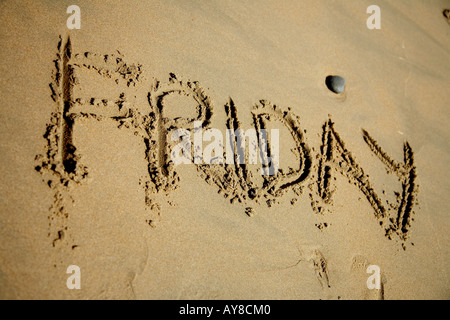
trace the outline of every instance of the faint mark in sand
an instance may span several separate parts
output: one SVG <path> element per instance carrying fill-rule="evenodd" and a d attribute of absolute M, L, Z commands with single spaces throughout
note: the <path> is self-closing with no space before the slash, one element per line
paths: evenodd
<path fill-rule="evenodd" d="M 282 267 L 263 271 L 261 272 L 273 272 L 278 271 L 285 270 L 297 267 L 300 263 L 304 262 L 308 263 L 313 267 L 316 277 L 320 284 L 322 289 L 331 288 L 329 277 L 328 267 L 328 263 L 325 257 L 322 252 L 318 249 L 313 247 L 303 247 L 300 249 L 298 249 L 299 254 L 298 261 L 294 264 L 286 267 Z"/>
<path fill-rule="evenodd" d="M 316 273 L 317 278 L 321 284 L 322 288 L 331 287 L 330 284 L 329 280 L 327 262 L 322 252 L 316 249 L 316 250 L 312 251 L 309 256 L 309 261 L 313 262 L 314 269 Z"/>
<path fill-rule="evenodd" d="M 450 24 L 450 9 L 444 9 L 442 13 L 443 13 L 443 15 L 446 19 L 449 24 Z"/>
<path fill-rule="evenodd" d="M 145 247 L 144 252 L 145 252 L 144 256 L 141 260 L 140 264 L 137 269 L 137 271 L 133 272 L 130 273 L 131 277 L 131 279 L 129 279 L 129 286 L 131 290 L 134 299 L 138 298 L 135 291 L 135 283 L 137 278 L 142 274 L 143 274 L 148 265 L 149 259 L 149 247 L 147 241 L 143 241 L 145 242 Z"/>

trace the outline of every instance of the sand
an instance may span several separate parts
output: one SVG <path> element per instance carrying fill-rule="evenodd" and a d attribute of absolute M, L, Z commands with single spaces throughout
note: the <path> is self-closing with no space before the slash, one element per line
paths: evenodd
<path fill-rule="evenodd" d="M 369 30 L 366 25 L 368 1 L 76 1 L 81 10 L 81 29 L 67 29 L 67 2 L 41 1 L 1 1 L 0 6 L 0 104 L 1 108 L 0 137 L 1 210 L 0 215 L 0 299 L 449 299 L 448 205 L 450 149 L 449 145 L 450 55 L 448 1 L 376 1 L 381 10 L 381 29 Z M 241 164 L 235 140 L 227 149 L 226 130 L 251 129 L 269 131 L 267 156 L 276 150 L 272 129 L 279 130 L 279 169 L 275 175 L 261 175 L 261 164 L 251 164 L 248 149 Z M 194 134 L 187 141 L 192 142 L 191 164 L 174 164 L 170 155 L 178 143 L 169 138 L 176 129 L 194 130 L 194 124 L 201 124 L 203 135 L 209 128 L 221 132 L 224 138 L 219 149 L 232 163 L 204 163 L 199 155 L 213 147 L 208 140 L 194 146 Z M 81 289 L 68 289 L 68 266 L 79 266 Z M 380 288 L 369 289 L 367 268 L 372 265 L 380 267 Z M 345 89 L 336 81 L 337 94 L 327 88 L 329 75 L 345 78 Z"/>

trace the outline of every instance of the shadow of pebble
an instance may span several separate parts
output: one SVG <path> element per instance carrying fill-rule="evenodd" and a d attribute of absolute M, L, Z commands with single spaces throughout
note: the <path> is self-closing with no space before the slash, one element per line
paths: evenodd
<path fill-rule="evenodd" d="M 343 92 L 345 88 L 345 79 L 339 76 L 333 76 L 329 75 L 331 76 L 327 76 L 325 81 L 326 85 L 330 91 L 334 92 L 334 93 L 338 94 Z"/>

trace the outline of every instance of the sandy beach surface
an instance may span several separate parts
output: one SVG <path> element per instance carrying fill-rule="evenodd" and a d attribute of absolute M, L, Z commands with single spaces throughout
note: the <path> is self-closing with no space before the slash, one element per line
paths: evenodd
<path fill-rule="evenodd" d="M 81 29 L 67 28 L 69 1 L 0 1 L 0 228 L 0 299 L 449 299 L 449 243 L 450 81 L 449 0 L 358 1 L 228 1 L 173 0 L 163 1 L 75 1 L 81 12 Z M 234 142 L 227 138 L 226 130 L 253 129 L 258 133 L 257 142 L 263 141 L 259 129 L 267 129 L 270 156 L 278 153 L 278 171 L 263 176 L 261 163 L 250 163 L 251 138 L 240 165 Z M 180 128 L 191 134 L 184 141 L 191 144 L 190 164 L 175 164 L 171 153 L 183 144 L 170 138 Z M 367 8 L 375 3 L 381 10 L 381 29 L 369 29 Z M 79 267 L 81 289 L 68 289 L 68 266 Z M 345 91 L 336 94 L 326 86 L 329 75 L 345 78 Z M 367 285 L 371 265 L 380 270 L 379 286 L 371 290 Z M 215 159 L 213 163 L 204 162 L 207 153 Z M 201 146 L 193 140 L 200 136 Z"/>

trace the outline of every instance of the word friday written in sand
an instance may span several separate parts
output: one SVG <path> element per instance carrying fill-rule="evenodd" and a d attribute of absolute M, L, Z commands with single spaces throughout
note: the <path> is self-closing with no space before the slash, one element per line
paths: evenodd
<path fill-rule="evenodd" d="M 73 135 L 74 126 L 80 121 L 89 120 L 100 122 L 105 121 L 116 123 L 119 130 L 131 130 L 144 141 L 147 167 L 146 177 L 139 182 L 145 189 L 145 204 L 151 217 L 146 220 L 153 227 L 160 214 L 162 198 L 180 185 L 180 178 L 170 153 L 178 142 L 169 138 L 177 130 L 194 128 L 194 123 L 206 130 L 210 129 L 213 116 L 213 103 L 198 82 L 181 80 L 171 73 L 167 83 L 154 79 L 149 87 L 143 87 L 142 64 L 127 64 L 122 54 L 100 54 L 91 52 L 73 53 L 70 39 L 60 37 L 50 89 L 51 97 L 54 102 L 54 109 L 44 135 L 46 142 L 45 151 L 36 157 L 36 170 L 43 174 L 45 180 L 54 192 L 54 202 L 50 210 L 52 215 L 49 236 L 53 238 L 53 245 L 64 238 L 68 225 L 67 203 L 71 187 L 83 182 L 88 176 L 88 168 L 82 164 L 82 157 L 77 150 Z M 246 214 L 254 216 L 257 203 L 271 207 L 278 203 L 278 199 L 291 190 L 297 197 L 307 192 L 313 212 L 324 217 L 333 210 L 333 194 L 336 190 L 334 182 L 338 176 L 342 176 L 359 190 L 372 208 L 374 217 L 388 239 L 398 238 L 404 248 L 409 234 L 417 192 L 414 152 L 408 141 L 403 144 L 403 161 L 399 162 L 391 158 L 366 130 L 362 130 L 362 139 L 368 147 L 367 151 L 376 156 L 385 167 L 387 174 L 397 176 L 399 189 L 395 191 L 391 201 L 383 190 L 383 199 L 374 189 L 369 177 L 346 146 L 330 117 L 325 121 L 321 129 L 321 145 L 317 152 L 308 145 L 298 117 L 289 108 L 285 110 L 265 100 L 260 100 L 253 108 L 252 113 L 255 136 L 253 140 L 259 142 L 261 162 L 267 164 L 278 157 L 278 143 L 270 143 L 267 134 L 261 135 L 269 126 L 278 125 L 287 129 L 295 146 L 292 150 L 297 160 L 295 167 L 257 176 L 253 174 L 248 152 L 241 151 L 246 139 L 237 115 L 237 107 L 231 98 L 224 106 L 227 130 L 236 133 L 227 137 L 229 145 L 224 152 L 225 161 L 212 164 L 194 159 L 199 150 L 189 150 L 187 158 L 197 169 L 199 177 L 203 179 L 231 202 L 244 204 Z M 117 96 L 108 99 L 81 95 L 83 89 L 83 76 L 89 72 L 117 92 Z M 193 117 L 172 116 L 173 110 L 166 105 L 177 96 L 193 102 L 195 113 Z M 136 99 L 145 92 L 145 108 Z M 184 111 L 188 108 L 178 108 L 175 112 Z M 320 229 L 328 227 L 325 223 L 320 225 Z M 186 142 L 191 143 L 190 134 Z"/>

